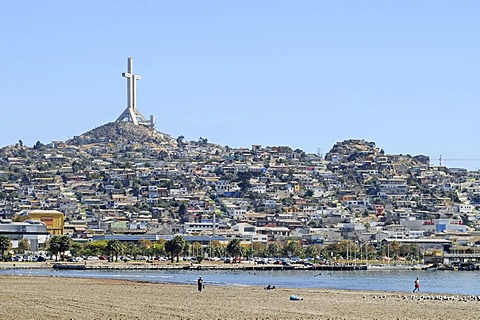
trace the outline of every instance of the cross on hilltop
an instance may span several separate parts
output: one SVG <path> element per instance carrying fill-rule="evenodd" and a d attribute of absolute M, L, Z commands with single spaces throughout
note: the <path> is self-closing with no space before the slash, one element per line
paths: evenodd
<path fill-rule="evenodd" d="M 122 73 L 122 76 L 127 79 L 127 108 L 123 112 L 117 119 L 116 122 L 125 121 L 130 122 L 136 125 L 144 125 L 149 127 L 154 128 L 155 124 L 154 117 L 153 115 L 150 116 L 150 120 L 147 120 L 137 108 L 136 103 L 136 81 L 141 79 L 141 75 L 135 75 L 133 72 L 133 60 L 130 56 L 127 61 L 127 72 Z"/>

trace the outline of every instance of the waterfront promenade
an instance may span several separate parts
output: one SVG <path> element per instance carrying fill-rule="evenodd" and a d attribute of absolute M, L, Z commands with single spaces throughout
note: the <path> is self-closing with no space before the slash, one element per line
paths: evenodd
<path fill-rule="evenodd" d="M 0 262 L 0 269 L 27 269 L 48 268 L 78 270 L 236 270 L 243 271 L 271 271 L 294 270 L 344 271 L 367 270 L 367 265 L 344 264 L 326 265 L 319 264 L 306 266 L 302 265 L 286 265 L 242 263 L 228 264 L 221 262 L 213 262 L 209 261 L 199 264 L 194 264 L 182 262 L 178 263 L 162 262 L 150 263 L 142 261 L 117 262 L 95 261 L 75 262 L 49 261 L 43 262 Z"/>
<path fill-rule="evenodd" d="M 128 264 L 117 263 L 99 264 L 65 263 L 55 263 L 51 266 L 55 269 L 86 270 L 198 270 L 228 270 L 251 271 L 272 271 L 295 270 L 339 271 L 344 271 L 367 270 L 367 265 L 311 265 L 307 266 L 299 265 L 277 265 L 233 264 L 192 264 L 188 265 L 182 264 L 150 264 L 146 263 Z"/>

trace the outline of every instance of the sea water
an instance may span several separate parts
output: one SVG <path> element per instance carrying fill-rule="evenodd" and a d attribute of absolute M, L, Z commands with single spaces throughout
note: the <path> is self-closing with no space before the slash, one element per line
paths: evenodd
<path fill-rule="evenodd" d="M 309 270 L 277 271 L 249 271 L 227 270 L 127 270 L 65 270 L 43 269 L 6 269 L 0 270 L 0 274 L 5 274 L 23 276 L 48 276 L 94 278 L 119 279 L 160 283 L 196 284 L 197 276 L 202 276 L 205 285 L 236 286 L 262 286 L 273 285 L 278 288 L 307 288 L 386 291 L 403 292 L 412 292 L 414 285 L 414 281 L 418 276 L 421 286 L 419 292 L 473 295 L 480 295 L 480 273 L 476 271 L 439 271 L 427 270 L 423 271 L 403 270 L 377 270 L 355 271 L 313 271 Z"/>

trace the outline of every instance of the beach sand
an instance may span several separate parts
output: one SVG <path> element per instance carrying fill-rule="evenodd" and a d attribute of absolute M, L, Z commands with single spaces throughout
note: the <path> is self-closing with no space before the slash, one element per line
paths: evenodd
<path fill-rule="evenodd" d="M 428 294 L 331 290 L 327 289 L 284 289 L 268 290 L 258 287 L 245 287 L 209 286 L 207 278 L 204 291 L 198 293 L 196 285 L 160 284 L 114 280 L 47 277 L 38 277 L 0 276 L 1 289 L 0 319 L 199 319 L 480 319 L 480 301 L 449 301 L 419 300 Z M 291 294 L 303 297 L 302 301 L 289 301 Z"/>

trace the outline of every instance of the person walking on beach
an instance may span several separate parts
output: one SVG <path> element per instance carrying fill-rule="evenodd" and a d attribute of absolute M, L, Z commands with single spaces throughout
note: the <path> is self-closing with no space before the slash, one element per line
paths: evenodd
<path fill-rule="evenodd" d="M 201 276 L 200 276 L 197 281 L 198 291 L 201 292 L 204 287 L 203 282 L 203 280 Z"/>
<path fill-rule="evenodd" d="M 420 282 L 418 276 L 414 282 L 414 287 L 413 292 L 418 291 L 419 291 L 420 287 Z"/>

